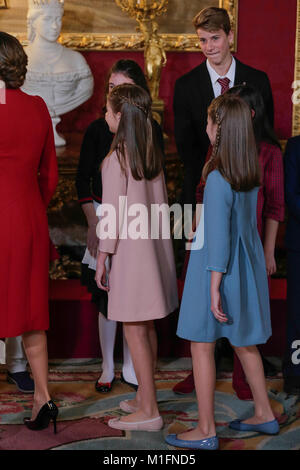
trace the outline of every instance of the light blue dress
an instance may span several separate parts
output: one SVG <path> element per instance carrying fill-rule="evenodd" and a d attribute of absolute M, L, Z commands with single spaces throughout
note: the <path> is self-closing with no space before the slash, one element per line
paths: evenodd
<path fill-rule="evenodd" d="M 260 238 L 257 230 L 256 211 L 258 188 L 245 192 L 236 192 L 216 169 L 208 175 L 204 193 L 204 205 L 201 216 L 202 222 L 204 221 L 204 242 L 201 249 L 192 250 L 188 267 L 180 310 L 177 332 L 178 337 L 197 342 L 214 342 L 217 338 L 226 337 L 233 346 L 247 346 L 265 343 L 271 335 L 270 311 L 268 285 L 264 254 Z M 210 309 L 210 288 L 211 270 L 224 273 L 222 279 L 220 290 L 223 311 L 227 314 L 228 322 L 222 323 L 216 320 Z M 201 225 L 200 222 L 195 238 L 200 237 Z"/>

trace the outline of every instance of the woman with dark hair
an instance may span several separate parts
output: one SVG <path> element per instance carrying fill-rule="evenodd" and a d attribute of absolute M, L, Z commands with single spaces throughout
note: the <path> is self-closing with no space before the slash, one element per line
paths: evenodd
<path fill-rule="evenodd" d="M 240 96 L 250 107 L 252 111 L 254 133 L 257 145 L 259 150 L 259 148 L 262 142 L 266 142 L 280 148 L 280 144 L 274 131 L 269 122 L 269 120 L 265 110 L 265 105 L 261 93 L 251 86 L 249 85 L 238 85 L 233 87 L 226 92 L 229 94 L 234 94 Z"/>
<path fill-rule="evenodd" d="M 48 365 L 47 342 L 45 331 L 49 328 L 48 295 L 49 239 L 46 209 L 55 190 L 58 177 L 56 156 L 51 119 L 44 101 L 39 96 L 30 96 L 19 90 L 25 79 L 27 63 L 27 57 L 19 41 L 11 35 L 0 32 L 0 78 L 5 84 L 5 104 L 0 105 L 1 138 L 0 143 L 0 212 L 2 223 L 0 234 L 0 244 L 2 252 L 0 270 L 0 295 L 1 301 L 0 324 L 0 337 L 14 337 L 22 335 L 25 350 L 33 375 L 35 386 L 32 414 L 31 419 L 25 418 L 24 422 L 29 429 L 38 430 L 46 428 L 53 419 L 55 433 L 58 411 L 49 394 L 48 387 Z"/>
<path fill-rule="evenodd" d="M 97 287 L 95 280 L 96 260 L 98 241 L 96 233 L 96 226 L 98 222 L 96 211 L 102 199 L 102 185 L 100 167 L 103 160 L 109 152 L 114 137 L 103 116 L 90 124 L 85 134 L 82 145 L 76 180 L 76 184 L 79 202 L 85 215 L 88 224 L 87 247 L 82 263 L 82 282 L 92 294 L 92 300 L 97 306 L 99 313 L 99 336 L 102 355 L 102 373 L 95 385 L 97 391 L 104 393 L 110 392 L 115 379 L 114 366 L 114 347 L 116 334 L 117 322 L 107 319 L 107 293 Z M 109 72 L 105 87 L 105 98 L 115 86 L 127 83 L 138 85 L 149 93 L 148 86 L 143 71 L 135 61 L 127 59 L 121 59 L 114 64 Z M 137 389 L 137 381 L 132 361 L 125 337 L 123 336 L 123 364 L 121 376 L 122 381 Z M 155 328 L 153 322 L 151 333 L 153 351 L 157 351 L 157 341 Z M 163 148 L 163 138 L 161 129 L 155 120 L 155 128 L 162 150 Z"/>

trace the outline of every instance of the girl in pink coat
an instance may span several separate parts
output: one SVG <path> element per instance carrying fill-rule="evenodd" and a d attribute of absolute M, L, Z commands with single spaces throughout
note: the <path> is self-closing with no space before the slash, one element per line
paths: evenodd
<path fill-rule="evenodd" d="M 154 378 L 154 356 L 149 335 L 152 320 L 164 318 L 178 307 L 178 300 L 175 265 L 171 237 L 166 234 L 166 228 L 169 224 L 166 187 L 162 167 L 162 153 L 156 140 L 151 113 L 151 98 L 143 89 L 135 85 L 125 84 L 114 88 L 108 97 L 106 119 L 110 129 L 115 135 L 110 152 L 104 161 L 102 167 L 103 196 L 101 210 L 101 219 L 97 228 L 97 233 L 100 239 L 97 260 L 96 280 L 98 287 L 108 291 L 108 319 L 123 322 L 125 335 L 128 343 L 139 385 L 135 400 L 120 402 L 120 408 L 130 414 L 124 417 L 109 420 L 109 426 L 118 429 L 152 431 L 160 430 L 164 425 L 157 406 Z M 111 262 L 111 269 L 107 277 L 105 265 L 108 257 Z M 154 214 L 159 207 L 164 208 L 157 219 Z"/>

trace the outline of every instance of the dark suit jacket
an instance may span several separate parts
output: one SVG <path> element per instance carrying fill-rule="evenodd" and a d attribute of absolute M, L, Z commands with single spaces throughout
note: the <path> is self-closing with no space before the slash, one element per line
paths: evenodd
<path fill-rule="evenodd" d="M 209 140 L 206 133 L 207 115 L 207 109 L 214 97 L 213 89 L 209 73 L 206 64 L 206 60 L 204 62 L 177 80 L 175 85 L 174 102 L 175 134 L 175 138 L 178 152 L 180 157 L 184 164 L 185 173 L 182 200 L 183 203 L 194 203 L 196 187 L 199 181 L 209 145 Z M 246 65 L 236 59 L 236 64 L 235 85 L 246 83 L 259 90 L 263 97 L 270 122 L 273 125 L 274 118 L 273 101 L 270 83 L 266 73 Z"/>
<path fill-rule="evenodd" d="M 284 160 L 285 174 L 285 198 L 288 211 L 288 221 L 286 231 L 286 246 L 288 250 L 300 251 L 300 136 L 296 136 L 288 140 L 285 152 Z"/>

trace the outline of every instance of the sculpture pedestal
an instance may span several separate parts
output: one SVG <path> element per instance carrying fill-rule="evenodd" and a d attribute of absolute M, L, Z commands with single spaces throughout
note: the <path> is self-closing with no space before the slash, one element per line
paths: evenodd
<path fill-rule="evenodd" d="M 159 99 L 155 100 L 154 100 L 152 104 L 152 111 L 153 117 L 160 125 L 163 129 L 164 119 L 164 109 L 165 105 L 163 100 Z"/>
<path fill-rule="evenodd" d="M 61 118 L 59 117 L 53 117 L 52 120 L 53 129 L 55 145 L 57 147 L 61 147 L 66 146 L 66 141 L 63 136 L 62 136 L 57 132 L 56 127 L 59 123 L 61 120 Z"/>

